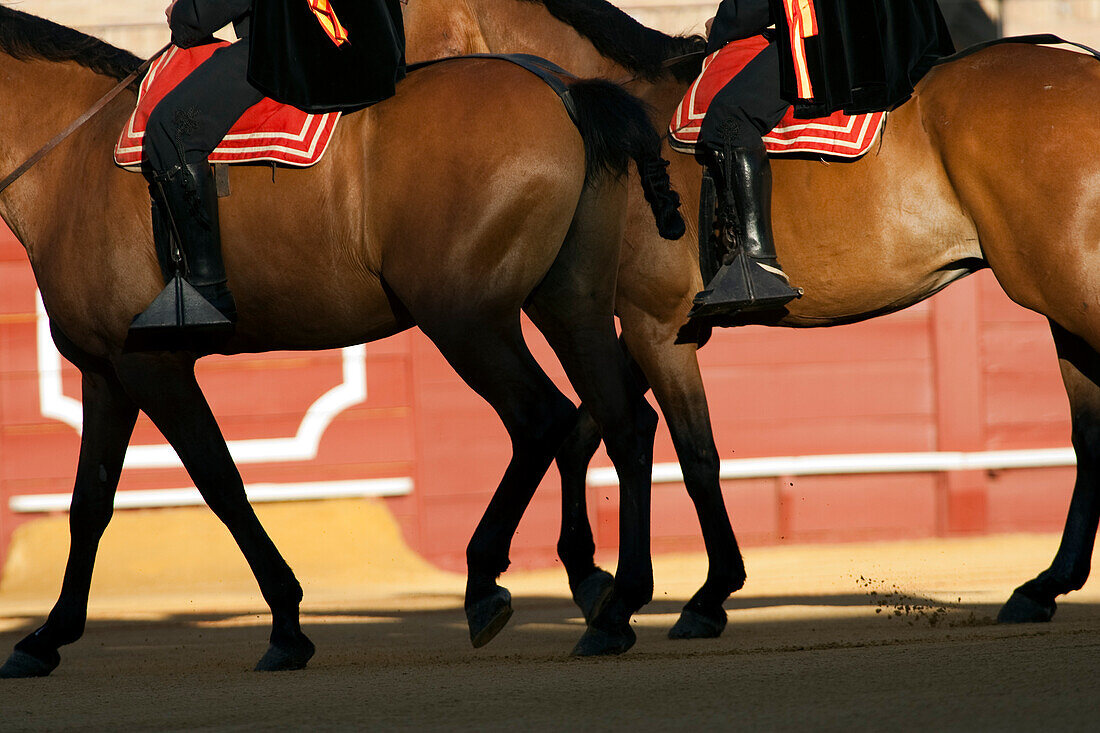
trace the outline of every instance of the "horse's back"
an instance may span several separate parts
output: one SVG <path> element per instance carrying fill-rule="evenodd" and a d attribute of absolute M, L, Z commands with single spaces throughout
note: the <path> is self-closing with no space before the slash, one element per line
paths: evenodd
<path fill-rule="evenodd" d="M 920 90 L 921 116 L 964 208 L 974 222 L 985 257 L 1009 296 L 1024 306 L 1044 314 L 1081 335 L 1100 332 L 1100 322 L 1088 306 L 1089 295 L 1100 291 L 1100 128 L 1095 124 L 1097 104 L 1100 100 L 1100 60 L 1090 55 L 1052 48 L 1020 44 L 1007 44 L 992 47 L 935 68 Z"/>

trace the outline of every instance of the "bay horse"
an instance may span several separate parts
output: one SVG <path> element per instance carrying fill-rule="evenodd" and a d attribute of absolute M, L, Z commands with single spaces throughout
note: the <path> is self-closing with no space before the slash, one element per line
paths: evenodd
<path fill-rule="evenodd" d="M 1093 56 L 1033 45 L 997 45 L 937 66 L 920 82 L 912 99 L 891 113 L 875 149 L 857 161 L 825 165 L 813 159 L 773 158 L 775 239 L 781 263 L 806 294 L 778 314 L 731 320 L 727 325 L 823 327 L 850 323 L 901 310 L 980 269 L 990 268 L 1011 300 L 1049 318 L 1070 407 L 1078 473 L 1061 544 L 1049 569 L 1017 588 L 999 612 L 1000 622 L 1050 621 L 1057 596 L 1081 588 L 1087 579 L 1100 511 L 1100 180 L 1100 128 L 1095 123 L 1094 102 L 1100 98 L 1100 64 Z M 659 241 L 633 193 L 615 301 L 624 341 L 664 414 L 701 527 L 709 562 L 707 580 L 685 606 L 670 634 L 672 638 L 717 637 L 727 622 L 722 602 L 745 582 L 745 570 L 720 490 L 719 463 L 695 351 L 711 334 L 683 328 L 695 294 L 702 288 L 697 225 L 673 248 Z M 629 89 L 651 105 L 654 124 L 664 128 L 698 70 L 703 38 L 669 36 L 643 26 L 604 0 L 410 0 L 405 14 L 410 59 L 480 50 L 536 53 L 577 73 L 626 81 Z M 585 469 L 600 440 L 594 423 L 584 416 L 557 458 L 563 486 L 563 518 L 558 550 L 581 610 L 595 609 L 611 578 L 593 562 L 594 543 L 585 507 Z M 688 212 L 697 211 L 702 168 L 689 156 L 665 153 L 672 163 L 670 174 Z"/>
<path fill-rule="evenodd" d="M 624 551 L 607 622 L 625 624 L 653 593 L 648 543 L 649 483 L 656 415 L 630 386 L 630 371 L 615 337 L 613 295 L 625 209 L 627 163 L 657 160 L 660 140 L 639 101 L 606 81 L 567 81 L 577 123 L 551 88 L 529 71 L 498 59 L 465 59 L 436 64 L 409 74 L 394 98 L 343 118 L 323 161 L 305 171 L 235 168 L 234 194 L 220 203 L 225 261 L 240 314 L 236 332 L 221 353 L 333 348 L 375 340 L 415 326 L 425 332 L 464 380 L 496 409 L 512 440 L 514 455 L 470 543 L 466 609 L 475 646 L 491 638 L 511 614 L 510 597 L 495 581 L 508 564 L 511 513 L 524 507 L 575 421 L 575 409 L 534 361 L 521 336 L 519 313 L 523 307 L 555 349 L 573 385 L 600 422 L 623 481 Z M 59 598 L 44 624 L 17 644 L 0 677 L 42 676 L 59 665 L 59 647 L 77 640 L 84 631 L 91 574 L 98 542 L 112 515 L 114 495 L 138 410 L 144 411 L 175 449 L 199 491 L 241 548 L 273 613 L 270 645 L 257 670 L 301 669 L 315 650 L 299 624 L 300 584 L 254 515 L 223 437 L 193 374 L 198 352 L 136 352 L 123 346 L 131 320 L 164 286 L 150 233 L 148 196 L 142 177 L 116 168 L 111 149 L 136 100 L 131 88 L 0 195 L 0 214 L 26 248 L 59 351 L 81 370 L 84 421 L 70 517 L 71 546 Z M 54 23 L 0 5 L 0 171 L 11 171 L 66 121 L 74 119 L 141 63 L 131 54 Z M 680 221 L 667 196 L 653 213 Z"/>

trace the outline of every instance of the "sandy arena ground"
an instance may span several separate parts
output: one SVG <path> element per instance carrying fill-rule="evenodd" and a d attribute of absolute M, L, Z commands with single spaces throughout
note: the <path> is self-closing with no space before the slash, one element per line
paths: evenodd
<path fill-rule="evenodd" d="M 112 581 L 108 570 L 93 588 L 92 616 L 84 639 L 62 650 L 63 664 L 46 680 L 0 680 L 0 730 L 330 728 L 415 729 L 681 729 L 685 728 L 959 730 L 1095 730 L 1100 709 L 1100 586 L 1095 581 L 1062 602 L 1054 623 L 1003 627 L 990 622 L 1013 587 L 1048 565 L 1058 538 L 1030 535 L 878 544 L 750 548 L 746 553 L 750 584 L 727 603 L 731 623 L 720 640 L 673 642 L 664 637 L 682 604 L 706 574 L 703 556 L 661 556 L 656 560 L 656 598 L 637 618 L 638 644 L 620 658 L 576 660 L 567 655 L 583 629 L 559 571 L 510 572 L 503 579 L 514 595 L 515 616 L 499 637 L 483 650 L 470 648 L 461 607 L 462 577 L 437 571 L 397 552 L 388 558 L 388 568 L 333 569 L 314 563 L 292 540 L 284 550 L 304 584 L 303 626 L 319 648 L 306 671 L 265 675 L 248 671 L 266 648 L 267 615 L 243 573 L 191 582 L 176 592 L 151 579 L 143 596 L 133 596 L 133 578 Z M 42 619 L 53 598 L 13 571 L 0 595 L 0 649 L 4 654 Z M 141 555 L 140 548 L 123 555 L 106 541 L 101 566 Z M 333 550 L 322 542 L 317 557 Z"/>

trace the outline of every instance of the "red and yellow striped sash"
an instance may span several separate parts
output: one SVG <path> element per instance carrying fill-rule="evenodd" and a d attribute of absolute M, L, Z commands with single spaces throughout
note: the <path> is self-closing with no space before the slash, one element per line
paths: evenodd
<path fill-rule="evenodd" d="M 813 92 L 806 57 L 805 38 L 816 36 L 819 32 L 813 0 L 784 0 L 787 22 L 790 33 L 796 76 L 798 97 L 804 99 L 813 99 Z"/>
<path fill-rule="evenodd" d="M 346 30 L 340 23 L 328 0 L 306 0 L 311 10 L 330 39 L 338 46 L 348 42 L 348 35 Z"/>

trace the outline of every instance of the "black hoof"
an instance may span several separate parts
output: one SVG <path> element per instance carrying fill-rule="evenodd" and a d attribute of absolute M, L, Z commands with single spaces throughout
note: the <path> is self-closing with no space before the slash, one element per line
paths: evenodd
<path fill-rule="evenodd" d="M 49 675 L 58 665 L 61 657 L 55 653 L 55 658 L 46 661 L 23 651 L 15 649 L 0 669 L 0 678 L 20 678 L 43 677 Z"/>
<path fill-rule="evenodd" d="M 997 623 L 1026 623 L 1047 622 L 1051 621 L 1056 610 L 1056 603 L 1052 600 L 1047 606 L 1017 591 L 1013 593 L 1010 598 L 999 611 L 997 618 Z"/>
<path fill-rule="evenodd" d="M 504 627 L 512 616 L 513 612 L 510 593 L 504 588 L 498 587 L 493 594 L 473 604 L 466 609 L 471 642 L 474 648 L 480 648 L 489 643 Z"/>
<path fill-rule="evenodd" d="M 720 616 L 710 616 L 691 609 L 685 608 L 677 621 L 668 633 L 668 637 L 673 640 L 718 638 L 724 630 L 727 624 L 727 618 L 724 609 L 719 609 Z"/>
<path fill-rule="evenodd" d="M 614 629 L 605 629 L 589 626 L 572 651 L 572 656 L 581 657 L 619 655 L 630 649 L 636 641 L 636 635 L 631 626 L 627 623 Z"/>
<path fill-rule="evenodd" d="M 287 646 L 271 644 L 254 669 L 260 672 L 272 672 L 298 670 L 305 668 L 315 651 L 315 646 L 309 639 L 303 636 L 299 642 L 291 646 Z"/>
<path fill-rule="evenodd" d="M 586 623 L 590 623 L 602 609 L 610 597 L 614 584 L 614 577 L 604 569 L 597 568 L 573 589 L 573 600 L 583 613 Z"/>

